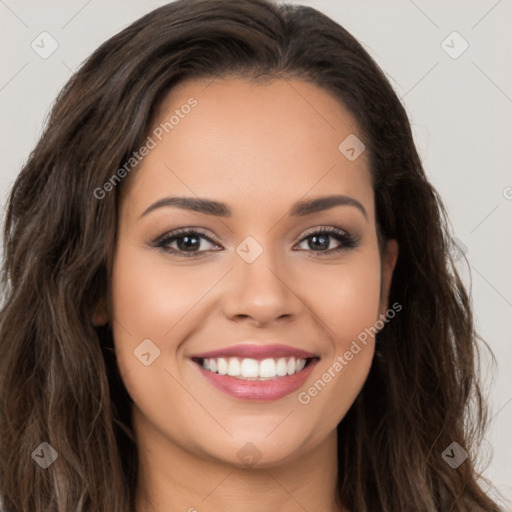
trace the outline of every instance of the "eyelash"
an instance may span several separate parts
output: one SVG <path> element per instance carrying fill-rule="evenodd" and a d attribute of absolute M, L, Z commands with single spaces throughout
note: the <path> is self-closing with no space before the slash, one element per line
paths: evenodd
<path fill-rule="evenodd" d="M 203 238 L 215 245 L 221 245 L 207 235 L 203 230 L 194 228 L 184 228 L 173 232 L 167 233 L 155 241 L 153 246 L 166 252 L 181 257 L 194 257 L 207 251 L 184 251 L 174 249 L 170 250 L 169 245 L 184 235 L 191 235 L 194 237 Z M 341 243 L 340 247 L 324 251 L 320 251 L 306 250 L 311 253 L 315 253 L 315 256 L 321 256 L 325 254 L 329 255 L 342 252 L 357 247 L 358 243 L 358 239 L 342 230 L 331 226 L 321 226 L 313 231 L 307 232 L 300 241 L 299 244 L 314 235 L 329 235 L 336 239 Z"/>

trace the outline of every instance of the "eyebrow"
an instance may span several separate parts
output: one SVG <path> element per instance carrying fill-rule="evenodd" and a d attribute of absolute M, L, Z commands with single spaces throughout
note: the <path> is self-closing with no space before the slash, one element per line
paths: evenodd
<path fill-rule="evenodd" d="M 159 200 L 152 204 L 142 213 L 141 218 L 158 209 L 166 207 L 174 207 L 193 211 L 209 215 L 224 217 L 231 217 L 232 213 L 231 208 L 224 203 L 203 198 L 183 197 L 178 196 L 174 197 L 167 197 Z M 344 195 L 331 195 L 310 200 L 300 201 L 294 204 L 291 209 L 289 214 L 292 216 L 303 216 L 332 208 L 338 206 L 351 206 L 356 208 L 368 219 L 367 212 L 361 203 L 354 198 Z"/>

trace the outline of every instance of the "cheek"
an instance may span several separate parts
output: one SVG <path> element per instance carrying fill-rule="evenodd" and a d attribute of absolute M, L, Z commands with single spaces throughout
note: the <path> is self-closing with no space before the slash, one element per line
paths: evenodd
<path fill-rule="evenodd" d="M 199 267 L 171 266 L 165 259 L 141 254 L 140 248 L 128 248 L 120 250 L 114 264 L 113 281 L 113 310 L 115 320 L 127 330 L 141 336 L 163 340 L 177 324 L 187 320 L 183 316 L 188 314 L 218 278 L 211 269 L 207 271 L 199 270 Z"/>
<path fill-rule="evenodd" d="M 169 403 L 180 403 L 180 409 L 186 416 L 190 401 L 174 377 L 182 380 L 173 362 L 172 355 L 176 349 L 193 307 L 211 286 L 205 281 L 200 287 L 192 269 L 172 268 L 164 260 L 142 252 L 140 247 L 126 243 L 118 246 L 114 262 L 112 279 L 113 333 L 117 364 L 124 384 L 133 401 L 145 417 L 157 417 L 162 425 L 172 425 L 177 422 L 174 410 Z M 173 338 L 179 341 L 173 344 Z"/>
<path fill-rule="evenodd" d="M 188 336 L 200 323 L 196 315 L 209 292 L 222 275 L 224 271 L 209 265 L 179 265 L 175 262 L 171 263 L 165 258 L 155 252 L 141 252 L 141 247 L 127 243 L 118 246 L 113 268 L 112 285 L 113 321 L 113 332 L 118 364 L 122 375 L 140 369 L 141 364 L 134 355 L 142 341 L 149 339 L 158 348 L 152 349 L 160 354 L 151 367 L 164 366 L 164 362 L 172 362 L 176 357 L 176 352 L 180 347 L 180 342 Z"/>
<path fill-rule="evenodd" d="M 308 304 L 323 323 L 326 334 L 333 342 L 336 354 L 342 351 L 366 329 L 374 325 L 378 317 L 380 302 L 380 286 L 381 282 L 380 267 L 380 260 L 377 249 L 373 251 L 368 250 L 354 253 L 342 264 L 334 266 L 317 266 L 314 271 L 314 277 L 310 282 L 310 291 L 304 295 L 309 300 Z"/>
<path fill-rule="evenodd" d="M 317 314 L 324 327 L 325 336 L 330 342 L 316 372 L 316 379 L 300 391 L 297 397 L 300 409 L 306 411 L 311 417 L 320 418 L 319 432 L 325 433 L 334 428 L 345 415 L 355 400 L 368 376 L 374 353 L 374 327 L 378 317 L 380 301 L 380 260 L 377 249 L 355 254 L 346 265 L 339 265 L 336 269 L 330 268 L 317 269 L 314 281 L 315 285 L 308 304 Z"/>

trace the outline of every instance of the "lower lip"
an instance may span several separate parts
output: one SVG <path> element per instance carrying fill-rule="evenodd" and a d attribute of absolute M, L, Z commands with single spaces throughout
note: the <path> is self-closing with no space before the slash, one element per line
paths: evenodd
<path fill-rule="evenodd" d="M 305 382 L 311 373 L 318 360 L 314 358 L 304 369 L 295 374 L 274 379 L 261 381 L 255 380 L 244 380 L 226 375 L 222 375 L 206 370 L 201 366 L 195 363 L 209 383 L 219 390 L 232 397 L 243 400 L 258 401 L 272 401 L 277 400 L 286 396 L 300 388 Z"/>

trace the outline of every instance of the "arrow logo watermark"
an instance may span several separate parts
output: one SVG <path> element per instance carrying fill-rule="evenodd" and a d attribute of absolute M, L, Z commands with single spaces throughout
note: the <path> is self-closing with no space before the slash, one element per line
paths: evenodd
<path fill-rule="evenodd" d="M 247 442 L 237 453 L 238 459 L 246 465 L 251 466 L 255 465 L 262 457 L 262 453 L 252 442 Z"/>
<path fill-rule="evenodd" d="M 44 469 L 47 469 L 58 458 L 58 454 L 56 450 L 54 450 L 52 446 L 46 442 L 43 442 L 32 452 L 31 457 L 38 465 Z"/>
<path fill-rule="evenodd" d="M 339 144 L 338 149 L 349 161 L 354 161 L 364 152 L 366 148 L 363 142 L 354 134 L 350 134 Z"/>
<path fill-rule="evenodd" d="M 149 366 L 160 356 L 161 352 L 157 345 L 149 339 L 145 339 L 136 347 L 133 353 L 142 364 L 146 366 Z"/>
<path fill-rule="evenodd" d="M 262 254 L 263 250 L 262 246 L 252 237 L 248 236 L 237 246 L 236 251 L 238 255 L 248 263 L 252 263 Z"/>
<path fill-rule="evenodd" d="M 443 460 L 448 463 L 448 465 L 454 469 L 458 468 L 468 457 L 468 453 L 466 451 L 461 445 L 456 442 L 452 442 L 441 454 Z"/>

